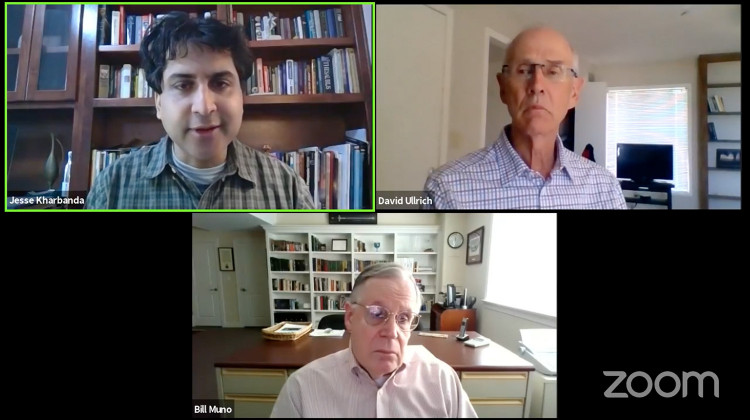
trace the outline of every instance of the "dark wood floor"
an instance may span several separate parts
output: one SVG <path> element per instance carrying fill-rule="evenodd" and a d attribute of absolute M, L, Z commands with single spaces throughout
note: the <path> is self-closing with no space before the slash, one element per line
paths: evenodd
<path fill-rule="evenodd" d="M 261 334 L 261 327 L 253 328 L 237 328 L 203 327 L 193 327 L 192 340 L 192 391 L 193 399 L 217 399 L 218 395 L 214 363 L 218 360 L 228 356 L 237 350 L 246 346 L 256 340 Z"/>

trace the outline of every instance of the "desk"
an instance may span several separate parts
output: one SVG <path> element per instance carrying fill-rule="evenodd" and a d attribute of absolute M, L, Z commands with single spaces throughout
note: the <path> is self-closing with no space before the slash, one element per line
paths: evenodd
<path fill-rule="evenodd" d="M 625 197 L 626 202 L 630 203 L 656 205 L 666 206 L 670 211 L 672 208 L 672 192 L 673 184 L 662 182 L 654 182 L 643 184 L 639 184 L 631 181 L 623 180 L 620 181 L 622 190 L 639 192 L 660 193 L 666 194 L 665 199 L 655 199 L 652 195 L 630 196 Z"/>
<path fill-rule="evenodd" d="M 235 399 L 234 417 L 269 417 L 277 396 L 286 380 L 295 370 L 316 359 L 347 348 L 349 344 L 349 333 L 340 338 L 306 336 L 294 341 L 271 341 L 262 338 L 222 360 L 215 363 L 219 399 Z M 462 383 L 479 417 L 523 417 L 528 415 L 527 390 L 530 371 L 534 371 L 534 365 L 494 342 L 479 348 L 468 347 L 454 338 L 458 331 L 440 331 L 449 335 L 448 339 L 422 336 L 416 331 L 410 336 L 409 345 L 422 345 L 437 357 L 447 363 L 458 373 Z M 468 331 L 470 337 L 480 336 L 476 332 Z"/>

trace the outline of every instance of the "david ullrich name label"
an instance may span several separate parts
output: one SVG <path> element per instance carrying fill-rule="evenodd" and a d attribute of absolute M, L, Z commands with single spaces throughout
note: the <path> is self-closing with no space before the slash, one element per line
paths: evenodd
<path fill-rule="evenodd" d="M 425 192 L 384 192 L 378 191 L 376 194 L 376 209 L 381 210 L 395 210 L 412 209 L 416 210 L 427 207 L 427 208 L 431 208 L 433 203 L 431 198 L 427 196 Z"/>
<path fill-rule="evenodd" d="M 192 407 L 192 418 L 215 418 L 219 417 L 228 418 L 234 418 L 234 400 L 193 400 Z"/>

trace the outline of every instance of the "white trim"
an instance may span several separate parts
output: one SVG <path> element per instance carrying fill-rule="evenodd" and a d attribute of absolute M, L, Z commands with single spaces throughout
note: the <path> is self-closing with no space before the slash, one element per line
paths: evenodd
<path fill-rule="evenodd" d="M 442 165 L 447 162 L 448 134 L 449 130 L 450 108 L 451 72 L 453 33 L 454 13 L 452 7 L 441 5 L 425 5 L 428 7 L 446 16 L 445 63 L 443 81 L 443 101 L 439 156 L 438 166 Z"/>
<path fill-rule="evenodd" d="M 480 137 L 481 143 L 477 149 L 485 148 L 486 138 L 487 106 L 488 96 L 487 97 L 489 70 L 489 50 L 491 43 L 491 39 L 494 39 L 505 45 L 506 49 L 510 43 L 511 39 L 495 31 L 488 27 L 485 27 L 484 46 L 484 51 L 486 55 L 483 65 L 483 88 L 482 93 L 483 101 L 482 105 L 483 109 L 480 120 L 481 125 L 480 130 L 481 135 Z"/>
<path fill-rule="evenodd" d="M 433 234 L 439 232 L 439 226 L 435 225 L 414 226 L 384 225 L 347 225 L 295 225 L 273 226 L 262 226 L 266 232 L 275 233 L 304 233 L 306 232 L 324 234 L 322 233 L 359 233 L 363 234 L 372 233 L 416 233 Z"/>
<path fill-rule="evenodd" d="M 547 326 L 551 328 L 557 328 L 557 318 L 547 315 L 537 313 L 517 308 L 510 307 L 498 304 L 494 302 L 486 300 L 482 300 L 482 307 L 492 311 L 506 314 Z"/>

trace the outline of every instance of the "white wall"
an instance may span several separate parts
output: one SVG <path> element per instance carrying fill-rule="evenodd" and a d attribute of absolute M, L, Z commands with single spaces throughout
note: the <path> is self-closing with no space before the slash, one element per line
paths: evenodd
<path fill-rule="evenodd" d="M 372 11 L 373 5 L 362 5 L 364 17 L 366 31 L 367 37 L 367 47 L 371 58 L 370 62 L 372 63 L 372 50 L 371 31 Z"/>
<path fill-rule="evenodd" d="M 693 60 L 685 60 L 646 64 L 622 64 L 607 66 L 593 66 L 592 71 L 596 76 L 596 80 L 606 83 L 609 88 L 618 87 L 643 87 L 653 85 L 688 84 L 690 99 L 688 119 L 690 172 L 690 194 L 680 193 L 673 193 L 673 209 L 691 209 L 698 208 L 699 204 L 697 193 L 698 172 L 697 161 L 697 142 L 698 96 L 696 91 L 698 75 L 697 57 Z M 601 152 L 596 152 L 597 161 L 602 156 Z"/>
<path fill-rule="evenodd" d="M 194 242 L 198 240 L 213 240 L 217 239 L 219 243 L 219 247 L 233 247 L 233 242 L 236 239 L 247 238 L 259 247 L 258 252 L 265 252 L 264 242 L 265 244 L 264 234 L 262 229 L 258 229 L 251 231 L 207 231 L 202 229 L 192 228 L 192 238 Z M 219 271 L 218 278 L 222 282 L 223 300 L 225 327 L 235 327 L 240 326 L 240 319 L 238 306 L 237 283 L 235 271 Z M 267 282 L 267 271 L 265 266 L 258 268 L 257 272 L 251 273 L 254 278 L 261 277 Z"/>

